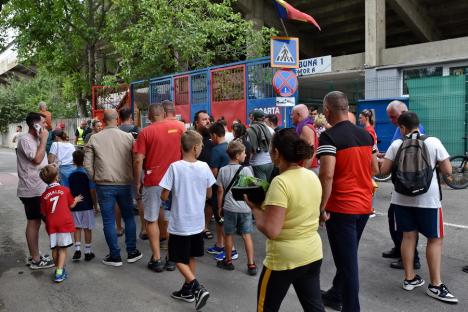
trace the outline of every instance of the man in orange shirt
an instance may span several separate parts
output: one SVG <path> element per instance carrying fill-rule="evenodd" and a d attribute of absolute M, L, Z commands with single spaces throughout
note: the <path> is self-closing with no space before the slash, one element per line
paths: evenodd
<path fill-rule="evenodd" d="M 39 105 L 39 112 L 40 114 L 44 115 L 45 119 L 45 123 L 44 121 L 45 126 L 48 131 L 52 130 L 52 116 L 51 112 L 47 111 L 47 106 L 45 102 L 44 101 L 40 101 L 38 105 Z"/>

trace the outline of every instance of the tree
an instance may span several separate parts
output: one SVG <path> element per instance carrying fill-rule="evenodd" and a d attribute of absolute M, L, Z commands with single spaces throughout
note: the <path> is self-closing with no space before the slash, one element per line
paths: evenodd
<path fill-rule="evenodd" d="M 63 88 L 63 77 L 48 73 L 47 71 L 40 70 L 34 78 L 21 80 L 11 79 L 7 85 L 0 86 L 0 132 L 6 131 L 9 123 L 24 121 L 27 112 L 32 111 L 38 111 L 38 102 L 45 101 L 48 105 L 48 110 L 52 112 L 54 118 L 69 118 L 76 117 L 76 108 L 73 104 L 73 96 L 67 96 Z"/>
<path fill-rule="evenodd" d="M 40 1 L 18 0 L 11 0 L 4 5 L 0 18 L 0 28 L 17 30 L 15 41 L 19 53 L 20 61 L 45 67 L 48 71 L 65 76 L 72 88 L 70 92 L 75 93 L 81 115 L 86 114 L 86 100 L 90 98 L 91 85 L 95 84 L 106 73 L 105 66 L 98 68 L 96 62 L 99 54 L 107 54 L 103 48 L 105 40 L 102 36 L 106 21 L 106 15 L 112 5 L 112 0 L 48 0 Z"/>
<path fill-rule="evenodd" d="M 158 0 L 115 0 L 115 4 L 109 13 L 109 25 L 108 30 L 112 45 L 120 57 L 121 72 L 124 77 L 129 80 L 170 73 L 184 71 L 246 59 L 248 49 L 251 57 L 265 56 L 269 49 L 269 37 L 276 32 L 269 28 L 254 29 L 253 24 L 234 11 L 232 7 L 232 0 L 213 1 L 207 0 L 180 0 L 176 1 Z"/>

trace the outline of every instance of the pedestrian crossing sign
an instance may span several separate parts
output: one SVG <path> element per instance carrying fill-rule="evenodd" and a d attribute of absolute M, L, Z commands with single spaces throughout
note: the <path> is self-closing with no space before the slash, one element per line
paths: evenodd
<path fill-rule="evenodd" d="M 293 37 L 271 37 L 271 67 L 282 68 L 299 68 L 299 38 Z"/>

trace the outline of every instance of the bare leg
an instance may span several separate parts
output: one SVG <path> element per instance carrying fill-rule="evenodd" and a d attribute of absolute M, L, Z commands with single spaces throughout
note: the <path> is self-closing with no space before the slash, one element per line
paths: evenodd
<path fill-rule="evenodd" d="M 225 257 L 226 261 L 232 261 L 232 254 L 233 240 L 233 236 L 231 235 L 226 235 L 224 236 L 225 250 Z"/>
<path fill-rule="evenodd" d="M 97 197 L 96 189 L 90 189 L 91 198 L 93 203 L 93 206 L 95 210 L 95 212 L 98 211 L 97 204 L 98 206 Z"/>
<path fill-rule="evenodd" d="M 204 231 L 206 231 L 208 230 L 208 226 L 210 222 L 212 214 L 212 209 L 210 204 L 206 203 L 205 206 L 205 211 L 204 209 L 205 215 L 205 227 Z"/>
<path fill-rule="evenodd" d="M 176 266 L 181 274 L 184 276 L 186 284 L 192 282 L 195 278 L 195 260 L 194 258 L 190 258 L 190 260 L 189 265 L 182 263 L 176 263 Z"/>
<path fill-rule="evenodd" d="M 56 266 L 57 268 L 58 264 L 58 260 L 59 262 L 58 255 L 58 250 L 59 248 L 57 247 L 53 249 L 52 250 L 52 255 L 54 263 Z"/>
<path fill-rule="evenodd" d="M 115 214 L 116 228 L 118 233 L 122 233 L 123 231 L 122 222 L 122 218 L 120 208 L 117 203 L 115 206 Z"/>
<path fill-rule="evenodd" d="M 141 200 L 137 200 L 137 207 L 139 214 L 141 229 L 140 233 L 142 234 L 146 234 L 146 223 L 144 217 L 144 209 L 143 204 Z"/>
<path fill-rule="evenodd" d="M 442 251 L 443 239 L 441 238 L 429 238 L 427 244 L 426 251 L 426 255 L 430 276 L 431 284 L 437 286 L 441 284 L 440 268 L 441 266 L 441 255 Z"/>
<path fill-rule="evenodd" d="M 225 246 L 224 245 L 224 236 L 223 225 L 217 224 L 216 225 L 216 246 L 221 247 Z"/>
<path fill-rule="evenodd" d="M 91 244 L 92 240 L 92 230 L 88 229 L 84 229 L 85 243 L 86 244 Z"/>
<path fill-rule="evenodd" d="M 41 225 L 41 221 L 40 219 L 37 219 L 33 220 L 27 220 L 27 224 L 25 233 L 28 247 L 30 255 L 33 259 L 35 261 L 39 261 L 40 257 L 39 252 L 39 246 L 38 248 L 39 242 L 38 243 L 39 237 L 39 230 Z"/>
<path fill-rule="evenodd" d="M 67 248 L 60 248 L 58 247 L 54 249 L 58 249 L 57 254 L 58 252 L 58 262 L 54 262 L 56 263 L 56 268 L 59 269 L 63 269 L 65 262 L 65 261 L 67 257 Z"/>
<path fill-rule="evenodd" d="M 74 240 L 75 244 L 77 243 L 81 243 L 81 230 L 83 229 L 79 228 L 76 228 L 76 231 L 74 233 Z"/>
<path fill-rule="evenodd" d="M 147 234 L 149 238 L 150 243 L 150 247 L 152 251 L 152 260 L 159 260 L 160 258 L 160 236 L 158 224 L 157 222 L 152 222 L 146 221 L 147 223 Z"/>
<path fill-rule="evenodd" d="M 405 273 L 405 279 L 410 280 L 414 279 L 415 275 L 414 268 L 414 250 L 415 250 L 418 233 L 416 230 L 411 232 L 403 232 L 403 238 L 401 246 L 401 255 L 404 269 Z"/>
<path fill-rule="evenodd" d="M 162 208 L 159 210 L 158 225 L 160 233 L 160 239 L 163 240 L 167 240 L 168 236 L 167 229 L 167 221 L 165 221 L 164 214 L 164 209 Z"/>
<path fill-rule="evenodd" d="M 254 252 L 254 247 L 252 238 L 251 234 L 243 234 L 242 237 L 244 241 L 247 258 L 247 264 L 253 264 L 255 263 Z"/>

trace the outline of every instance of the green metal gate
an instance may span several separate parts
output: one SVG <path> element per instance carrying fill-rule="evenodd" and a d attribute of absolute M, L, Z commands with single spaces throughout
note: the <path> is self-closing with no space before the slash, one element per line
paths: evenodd
<path fill-rule="evenodd" d="M 466 143 L 467 121 L 467 81 L 466 76 L 445 76 L 441 77 L 434 77 L 413 79 L 409 79 L 407 83 L 409 91 L 410 109 L 418 114 L 422 123 L 425 128 L 427 135 L 439 138 L 442 142 L 451 156 L 464 154 L 467 149 Z"/>

